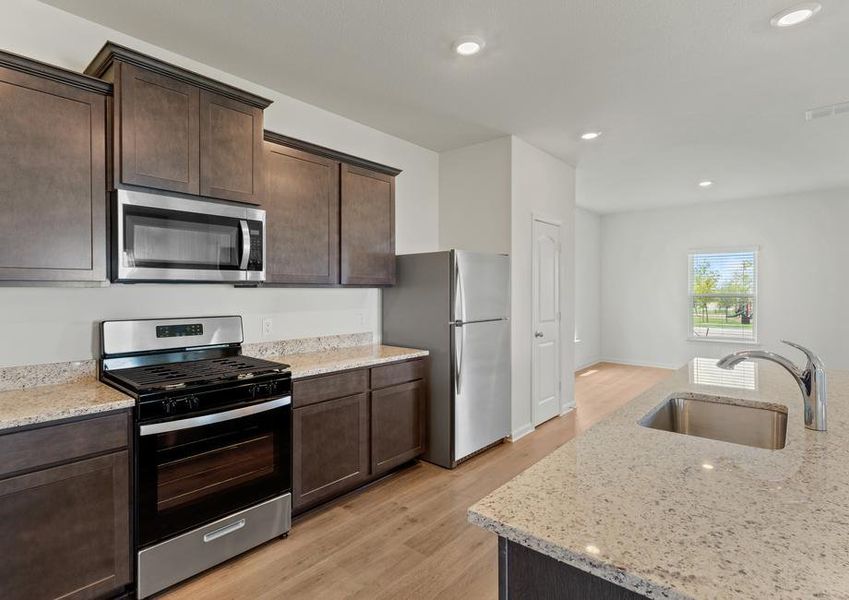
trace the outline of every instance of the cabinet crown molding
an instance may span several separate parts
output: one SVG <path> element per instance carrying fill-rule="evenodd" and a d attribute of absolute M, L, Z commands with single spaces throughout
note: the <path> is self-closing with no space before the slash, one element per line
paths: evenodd
<path fill-rule="evenodd" d="M 385 165 L 338 151 L 306 141 L 301 140 L 271 131 L 265 129 L 264 134 L 265 141 L 289 147 L 350 165 L 385 174 L 394 177 L 401 173 L 401 169 Z"/>
<path fill-rule="evenodd" d="M 0 66 L 69 85 L 89 91 L 106 95 L 112 94 L 112 85 L 105 81 L 86 75 L 6 51 L 0 49 Z"/>
<path fill-rule="evenodd" d="M 266 109 L 273 101 L 166 62 L 110 41 L 107 41 L 84 71 L 86 75 L 93 77 L 102 77 L 114 61 L 118 61 L 131 64 L 184 82 L 260 109 Z"/>

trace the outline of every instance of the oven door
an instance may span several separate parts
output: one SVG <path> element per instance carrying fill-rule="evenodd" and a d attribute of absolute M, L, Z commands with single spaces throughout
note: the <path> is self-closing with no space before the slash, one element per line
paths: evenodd
<path fill-rule="evenodd" d="M 286 396 L 237 407 L 225 408 L 215 413 L 188 417 L 157 423 L 139 425 L 138 460 L 139 547 L 144 547 L 197 527 L 291 490 L 291 435 L 292 421 L 290 396 Z"/>
<path fill-rule="evenodd" d="M 263 259 L 264 211 L 206 201 L 123 190 L 117 192 L 116 222 L 117 230 L 113 259 L 113 270 L 117 281 L 198 281 L 217 282 L 260 281 L 264 279 Z"/>

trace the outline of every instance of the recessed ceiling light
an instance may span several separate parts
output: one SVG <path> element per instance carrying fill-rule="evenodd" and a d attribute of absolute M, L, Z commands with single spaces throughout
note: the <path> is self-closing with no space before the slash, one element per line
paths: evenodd
<path fill-rule="evenodd" d="M 714 470 L 715 466 L 709 463 L 703 463 L 701 467 L 705 470 Z"/>
<path fill-rule="evenodd" d="M 471 56 L 479 53 L 485 45 L 485 42 L 480 38 L 473 36 L 465 36 L 457 40 L 454 47 L 456 53 L 462 56 Z"/>
<path fill-rule="evenodd" d="M 712 186 L 713 185 L 713 181 L 709 180 L 703 180 L 698 183 L 699 186 L 703 188 L 708 188 Z"/>
<path fill-rule="evenodd" d="M 802 23 L 810 19 L 822 9 L 821 3 L 815 2 L 806 2 L 787 9 L 775 15 L 770 21 L 772 27 L 782 28 L 794 26 Z"/>
<path fill-rule="evenodd" d="M 589 131 L 582 134 L 581 137 L 582 140 L 593 140 L 597 138 L 601 135 L 601 131 Z"/>

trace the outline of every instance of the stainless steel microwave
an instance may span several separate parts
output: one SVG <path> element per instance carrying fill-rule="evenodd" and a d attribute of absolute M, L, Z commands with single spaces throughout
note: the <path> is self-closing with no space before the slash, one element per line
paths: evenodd
<path fill-rule="evenodd" d="M 192 282 L 260 282 L 265 280 L 265 210 L 221 203 L 210 200 L 187 198 L 120 189 L 115 195 L 111 265 L 112 281 L 129 282 L 185 281 Z"/>

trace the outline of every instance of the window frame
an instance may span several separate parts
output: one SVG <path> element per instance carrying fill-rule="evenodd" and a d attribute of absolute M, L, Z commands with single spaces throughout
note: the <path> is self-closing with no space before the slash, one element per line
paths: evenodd
<path fill-rule="evenodd" d="M 732 246 L 730 247 L 715 247 L 690 249 L 687 254 L 687 333 L 686 340 L 695 342 L 760 346 L 759 328 L 761 311 L 760 284 L 760 248 L 756 246 Z M 754 298 L 755 310 L 755 317 L 752 330 L 752 338 L 734 337 L 718 337 L 714 338 L 693 335 L 693 305 L 692 280 L 693 256 L 703 254 L 733 254 L 735 253 L 752 253 L 754 261 L 753 267 L 754 275 L 754 293 L 750 295 Z"/>

